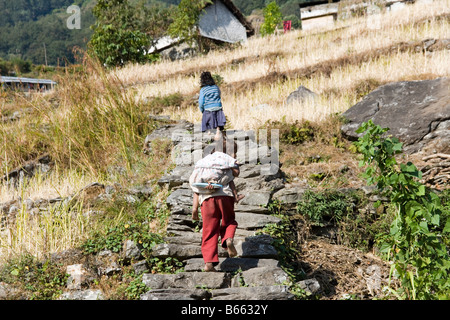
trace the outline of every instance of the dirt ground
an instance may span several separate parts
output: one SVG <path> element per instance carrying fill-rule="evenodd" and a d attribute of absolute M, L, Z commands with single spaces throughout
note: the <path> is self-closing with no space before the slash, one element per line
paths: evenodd
<path fill-rule="evenodd" d="M 319 283 L 321 288 L 318 293 L 321 300 L 337 300 L 350 299 L 357 300 L 386 299 L 387 291 L 383 289 L 388 285 L 390 268 L 389 264 L 371 253 L 365 253 L 358 250 L 330 243 L 325 239 L 318 238 L 306 241 L 302 247 L 300 258 L 300 264 L 308 279 L 315 278 Z"/>

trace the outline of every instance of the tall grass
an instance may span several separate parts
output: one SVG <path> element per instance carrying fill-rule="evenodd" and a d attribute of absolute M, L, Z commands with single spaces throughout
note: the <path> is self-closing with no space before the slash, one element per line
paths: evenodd
<path fill-rule="evenodd" d="M 7 259 L 20 257 L 26 254 L 30 254 L 40 259 L 47 257 L 53 253 L 60 252 L 66 249 L 77 246 L 82 241 L 86 239 L 89 222 L 89 216 L 83 215 L 81 203 L 74 206 L 67 202 L 51 206 L 44 212 L 34 215 L 29 212 L 24 203 L 15 216 L 14 222 L 5 224 L 0 233 L 0 262 L 4 263 Z"/>
<path fill-rule="evenodd" d="M 169 164 L 168 144 L 162 143 L 155 147 L 153 155 L 143 155 L 142 149 L 145 138 L 154 128 L 155 123 L 148 118 L 147 111 L 135 103 L 133 94 L 125 90 L 120 80 L 109 77 L 97 61 L 86 56 L 83 67 L 83 72 L 62 77 L 58 81 L 58 87 L 52 96 L 42 96 L 38 99 L 17 96 L 11 103 L 20 102 L 22 107 L 31 110 L 17 121 L 0 124 L 0 163 L 1 176 L 23 163 L 45 153 L 49 153 L 54 165 L 49 173 L 37 173 L 31 178 L 23 179 L 18 188 L 4 182 L 0 182 L 0 203 L 15 200 L 20 207 L 16 213 L 0 213 L 0 261 L 28 253 L 39 258 L 52 253 L 75 247 L 85 240 L 94 230 L 102 227 L 92 221 L 89 208 L 81 203 L 72 203 L 67 200 L 91 182 L 110 183 L 119 183 L 125 187 L 155 179 Z M 50 199 L 59 197 L 67 199 L 38 212 L 26 208 L 26 200 Z"/>

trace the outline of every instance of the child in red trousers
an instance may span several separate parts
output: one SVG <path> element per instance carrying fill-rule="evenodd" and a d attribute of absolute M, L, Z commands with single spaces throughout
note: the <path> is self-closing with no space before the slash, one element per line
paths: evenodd
<path fill-rule="evenodd" d="M 192 220 L 199 220 L 198 209 L 200 204 L 203 222 L 202 240 L 201 249 L 205 265 L 205 271 L 216 271 L 215 266 L 219 264 L 218 251 L 218 240 L 220 236 L 222 248 L 226 248 L 230 257 L 234 257 L 238 254 L 233 243 L 235 232 L 238 225 L 235 219 L 234 205 L 235 203 L 235 194 L 228 184 L 219 189 L 213 189 L 211 185 L 206 188 L 214 192 L 208 193 L 202 193 L 193 198 Z M 240 172 L 238 167 L 231 169 L 234 177 L 238 176 Z M 227 142 L 225 138 L 223 141 L 218 141 L 215 143 L 225 145 Z M 234 153 L 236 153 L 237 146 L 234 142 Z"/>

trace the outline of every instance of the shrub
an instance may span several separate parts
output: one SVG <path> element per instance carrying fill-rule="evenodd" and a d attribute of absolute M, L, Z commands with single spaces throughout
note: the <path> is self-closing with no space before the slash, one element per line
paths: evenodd
<path fill-rule="evenodd" d="M 272 1 L 265 7 L 263 11 L 264 15 L 264 21 L 261 27 L 260 31 L 262 36 L 270 35 L 274 33 L 277 26 L 282 20 L 282 15 L 279 7 L 276 2 L 277 1 Z"/>
<path fill-rule="evenodd" d="M 360 126 L 356 133 L 366 133 L 355 143 L 363 157 L 359 166 L 367 166 L 364 175 L 369 185 L 375 184 L 380 191 L 389 198 L 395 209 L 395 216 L 391 225 L 389 234 L 381 235 L 378 240 L 381 244 L 380 250 L 392 263 L 391 271 L 401 280 L 402 286 L 396 291 L 390 290 L 399 298 L 414 299 L 448 299 L 450 295 L 450 280 L 448 276 L 450 269 L 450 259 L 447 246 L 450 230 L 450 222 L 448 210 L 442 203 L 438 195 L 420 182 L 422 174 L 412 162 L 398 164 L 395 155 L 402 152 L 402 145 L 397 138 L 386 136 L 387 128 L 381 128 L 370 120 Z"/>
<path fill-rule="evenodd" d="M 4 282 L 15 285 L 13 286 L 19 290 L 18 295 L 23 295 L 32 300 L 53 300 L 62 294 L 64 288 L 65 288 L 68 276 L 59 266 L 49 260 L 45 260 L 44 262 L 40 262 L 34 257 L 28 254 L 27 254 L 17 259 L 10 260 L 0 271 L 0 282 Z"/>
<path fill-rule="evenodd" d="M 308 190 L 304 193 L 302 200 L 297 205 L 297 212 L 308 217 L 308 218 L 313 225 L 322 226 L 328 225 L 330 223 L 336 223 L 342 220 L 348 213 L 352 212 L 358 199 L 356 194 L 347 194 L 336 191 L 331 191 L 315 192 Z"/>

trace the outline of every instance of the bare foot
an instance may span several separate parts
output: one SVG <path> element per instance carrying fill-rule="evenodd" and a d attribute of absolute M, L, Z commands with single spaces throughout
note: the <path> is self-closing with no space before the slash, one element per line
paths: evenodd
<path fill-rule="evenodd" d="M 232 238 L 229 238 L 226 240 L 227 250 L 230 258 L 237 256 L 237 251 L 234 245 L 233 240 Z"/>
<path fill-rule="evenodd" d="M 238 195 L 237 195 L 235 199 L 235 203 L 239 203 L 244 197 L 245 199 L 245 195 L 240 194 Z"/>
<path fill-rule="evenodd" d="M 207 272 L 215 272 L 217 271 L 214 267 L 212 263 L 207 263 L 206 262 L 204 271 Z"/>

